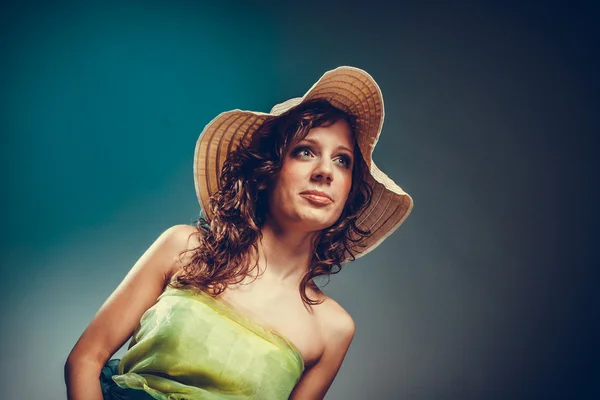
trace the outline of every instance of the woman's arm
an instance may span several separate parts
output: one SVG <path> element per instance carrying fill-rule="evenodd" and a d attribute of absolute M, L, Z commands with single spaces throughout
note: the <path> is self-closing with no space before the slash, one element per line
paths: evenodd
<path fill-rule="evenodd" d="M 355 330 L 355 325 L 350 315 L 342 310 L 337 316 L 328 320 L 328 325 L 325 336 L 326 341 L 323 353 L 318 362 L 309 369 L 305 371 L 289 397 L 290 400 L 320 400 L 324 398 L 339 370 L 354 336 Z"/>
<path fill-rule="evenodd" d="M 186 225 L 176 225 L 163 232 L 159 237 L 140 258 L 117 288 L 101 307 L 73 348 L 67 359 L 65 366 L 65 380 L 67 387 L 68 400 L 102 400 L 102 396 L 99 378 L 102 367 L 115 352 L 129 339 L 145 311 L 153 306 L 166 285 L 166 278 L 177 266 L 177 260 L 180 252 L 188 248 L 189 238 L 196 228 Z"/>

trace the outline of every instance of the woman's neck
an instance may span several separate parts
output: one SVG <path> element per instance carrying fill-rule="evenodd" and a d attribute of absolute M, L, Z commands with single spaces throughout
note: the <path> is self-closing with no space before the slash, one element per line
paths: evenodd
<path fill-rule="evenodd" d="M 297 287 L 308 270 L 311 260 L 312 261 L 314 233 L 300 232 L 280 229 L 267 221 L 262 228 L 262 238 L 259 244 L 259 271 L 263 273 L 264 279 L 272 280 L 281 284 Z"/>

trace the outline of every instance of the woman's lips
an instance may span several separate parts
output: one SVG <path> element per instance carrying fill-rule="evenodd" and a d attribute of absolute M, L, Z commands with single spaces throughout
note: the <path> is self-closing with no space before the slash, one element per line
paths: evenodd
<path fill-rule="evenodd" d="M 332 199 L 324 195 L 317 194 L 306 192 L 302 192 L 304 193 L 300 193 L 301 196 L 314 203 L 321 205 L 326 205 L 332 203 Z"/>

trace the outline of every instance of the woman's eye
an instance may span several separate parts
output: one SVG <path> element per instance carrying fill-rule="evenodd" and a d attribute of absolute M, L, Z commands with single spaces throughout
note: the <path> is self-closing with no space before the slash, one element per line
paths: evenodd
<path fill-rule="evenodd" d="M 338 159 L 338 163 L 339 163 L 343 166 L 347 168 L 350 166 L 351 162 L 350 158 L 347 156 L 340 156 Z"/>
<path fill-rule="evenodd" d="M 292 152 L 292 155 L 297 158 L 303 159 L 307 159 L 315 157 L 315 153 L 310 148 L 306 147 L 299 147 Z M 341 155 L 334 159 L 334 162 L 338 163 L 341 166 L 345 168 L 350 168 L 352 163 L 352 159 L 347 155 Z"/>
<path fill-rule="evenodd" d="M 295 150 L 294 155 L 301 158 L 307 158 L 311 156 L 312 154 L 312 152 L 307 148 L 299 148 Z"/>

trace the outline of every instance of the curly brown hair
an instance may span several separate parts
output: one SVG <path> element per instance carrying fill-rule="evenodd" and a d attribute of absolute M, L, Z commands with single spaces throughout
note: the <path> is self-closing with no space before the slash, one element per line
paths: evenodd
<path fill-rule="evenodd" d="M 266 120 L 251 138 L 243 140 L 237 148 L 228 155 L 219 178 L 219 189 L 209 200 L 210 213 L 202 213 L 195 222 L 197 229 L 198 247 L 181 253 L 195 252 L 170 285 L 176 287 L 192 286 L 211 293 L 216 297 L 230 285 L 239 283 L 258 266 L 258 243 L 261 236 L 261 230 L 269 209 L 268 194 L 291 147 L 306 137 L 312 128 L 331 125 L 342 119 L 348 121 L 354 135 L 355 129 L 355 118 L 333 106 L 325 100 L 313 100 L 305 103 L 277 117 Z M 355 145 L 355 160 L 352 173 L 352 185 L 343 211 L 335 223 L 318 234 L 313 244 L 314 251 L 309 270 L 302 279 L 299 289 L 303 302 L 314 306 L 323 302 L 307 298 L 306 288 L 313 278 L 338 273 L 341 269 L 341 265 L 346 259 L 355 260 L 354 251 L 360 247 L 360 241 L 371 233 L 356 226 L 358 216 L 370 204 L 373 191 L 371 187 L 364 179 L 367 168 L 359 148 Z M 252 266 L 252 258 L 256 260 Z"/>

